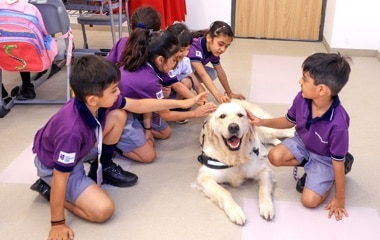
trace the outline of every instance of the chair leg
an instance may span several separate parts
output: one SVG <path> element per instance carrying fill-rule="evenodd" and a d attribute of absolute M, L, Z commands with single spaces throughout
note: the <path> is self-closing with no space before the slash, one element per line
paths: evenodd
<path fill-rule="evenodd" d="M 84 44 L 83 47 L 84 49 L 88 49 L 88 45 L 86 33 L 85 26 L 84 24 L 81 24 L 82 31 Z"/>

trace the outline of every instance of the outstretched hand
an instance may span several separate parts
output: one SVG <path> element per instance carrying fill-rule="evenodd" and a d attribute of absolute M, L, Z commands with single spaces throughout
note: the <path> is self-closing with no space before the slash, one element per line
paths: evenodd
<path fill-rule="evenodd" d="M 347 217 L 349 216 L 347 211 L 345 208 L 345 200 L 343 199 L 339 199 L 335 197 L 326 205 L 325 210 L 329 210 L 328 217 L 331 218 L 333 214 L 334 215 L 336 220 L 338 221 L 343 219 L 343 216 Z"/>
<path fill-rule="evenodd" d="M 232 92 L 228 94 L 229 99 L 230 98 L 233 98 L 243 100 L 247 99 L 245 97 L 245 96 L 239 93 L 234 93 Z"/>
<path fill-rule="evenodd" d="M 194 110 L 195 117 L 201 117 L 206 116 L 212 112 L 214 112 L 216 110 L 217 106 L 212 102 L 207 102 L 209 103 L 205 103 L 205 104 L 198 107 Z"/>
<path fill-rule="evenodd" d="M 48 240 L 62 239 L 63 240 L 73 240 L 74 238 L 74 234 L 72 230 L 65 224 L 61 224 L 63 225 L 52 226 L 50 230 Z"/>
<path fill-rule="evenodd" d="M 193 106 L 195 104 L 199 105 L 200 106 L 205 104 L 208 100 L 208 92 L 205 91 L 205 92 L 200 93 L 196 96 L 194 98 L 188 99 L 191 100 L 192 104 L 188 106 L 184 107 L 186 108 L 189 108 Z"/>

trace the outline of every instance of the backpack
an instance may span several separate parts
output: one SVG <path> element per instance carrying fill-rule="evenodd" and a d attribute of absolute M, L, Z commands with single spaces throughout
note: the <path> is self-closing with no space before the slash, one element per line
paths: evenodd
<path fill-rule="evenodd" d="M 54 38 L 47 33 L 41 14 L 37 7 L 25 0 L 0 0 L 0 68 L 7 71 L 39 72 L 48 69 L 51 65 L 58 51 L 58 47 Z"/>

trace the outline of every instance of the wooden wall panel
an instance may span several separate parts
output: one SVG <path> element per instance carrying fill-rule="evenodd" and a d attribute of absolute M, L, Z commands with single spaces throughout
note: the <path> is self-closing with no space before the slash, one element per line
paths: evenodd
<path fill-rule="evenodd" d="M 319 40 L 321 19 L 322 15 L 323 0 L 236 0 L 235 13 L 235 35 L 238 37 L 251 37 L 260 38 L 283 39 L 306 40 Z"/>

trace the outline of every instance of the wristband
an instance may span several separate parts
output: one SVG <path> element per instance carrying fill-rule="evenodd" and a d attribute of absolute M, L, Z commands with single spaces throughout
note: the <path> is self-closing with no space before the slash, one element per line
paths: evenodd
<path fill-rule="evenodd" d="M 61 225 L 65 224 L 65 219 L 57 221 L 51 221 L 51 226 L 54 226 Z"/>
<path fill-rule="evenodd" d="M 152 130 L 152 127 L 146 128 L 147 127 L 143 127 L 145 131 L 146 130 Z"/>

